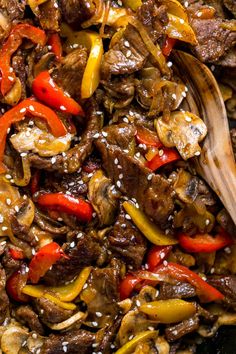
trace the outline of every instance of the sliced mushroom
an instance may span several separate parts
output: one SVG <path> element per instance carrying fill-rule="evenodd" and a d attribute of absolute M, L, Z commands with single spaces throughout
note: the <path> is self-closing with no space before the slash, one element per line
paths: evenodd
<path fill-rule="evenodd" d="M 119 195 L 116 191 L 112 185 L 111 180 L 103 174 L 102 170 L 98 170 L 89 181 L 88 190 L 89 188 L 89 198 L 98 216 L 101 225 L 109 225 L 113 223 L 118 206 L 118 199 Z"/>
<path fill-rule="evenodd" d="M 204 141 L 201 155 L 195 159 L 195 165 L 198 172 L 207 182 L 219 197 L 231 216 L 236 225 L 236 210 L 235 206 L 236 194 L 236 166 L 231 143 L 228 122 L 224 102 L 217 83 L 210 70 L 202 63 L 194 57 L 186 53 L 179 51 L 175 51 L 173 59 L 176 64 L 176 70 L 183 74 L 182 78 L 189 86 L 189 90 L 186 99 L 187 109 L 203 118 L 208 130 L 208 134 Z"/>
<path fill-rule="evenodd" d="M 27 331 L 24 329 L 18 326 L 12 326 L 3 333 L 1 340 L 1 347 L 2 351 L 6 354 L 17 354 L 21 348 L 23 343 L 26 341 L 29 335 Z"/>
<path fill-rule="evenodd" d="M 156 125 L 157 132 L 161 141 L 165 147 L 176 147 L 183 159 L 186 160 L 192 157 L 200 155 L 201 149 L 198 143 L 203 140 L 207 133 L 207 129 L 205 124 L 199 117 L 192 113 L 188 112 L 179 111 L 171 112 L 170 119 L 166 121 L 165 117 L 160 118 L 155 121 Z"/>
<path fill-rule="evenodd" d="M 22 92 L 22 86 L 21 82 L 19 78 L 16 78 L 16 80 L 10 91 L 4 96 L 3 101 L 5 103 L 9 105 L 14 106 L 18 103 L 21 98 Z"/>

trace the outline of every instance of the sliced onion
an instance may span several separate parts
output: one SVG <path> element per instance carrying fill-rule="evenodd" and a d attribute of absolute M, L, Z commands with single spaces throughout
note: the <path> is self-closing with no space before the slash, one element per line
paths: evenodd
<path fill-rule="evenodd" d="M 81 321 L 81 322 L 86 319 L 87 315 L 88 314 L 78 311 L 80 312 L 78 312 L 66 320 L 62 322 L 56 324 L 46 323 L 46 324 L 50 329 L 55 330 L 62 330 L 66 329 L 74 324 L 79 321 Z"/>

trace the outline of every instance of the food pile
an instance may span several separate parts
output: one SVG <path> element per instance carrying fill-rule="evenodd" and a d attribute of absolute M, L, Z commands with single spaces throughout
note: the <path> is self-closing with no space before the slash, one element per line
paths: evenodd
<path fill-rule="evenodd" d="M 222 325 L 236 325 L 236 211 L 235 207 L 236 187 L 236 4 L 234 0 L 192 0 L 188 1 L 166 0 L 8 0 L 0 0 L 0 336 L 1 352 L 8 354 L 96 354 L 153 354 L 196 353 L 197 345 L 209 337 L 214 336 Z"/>

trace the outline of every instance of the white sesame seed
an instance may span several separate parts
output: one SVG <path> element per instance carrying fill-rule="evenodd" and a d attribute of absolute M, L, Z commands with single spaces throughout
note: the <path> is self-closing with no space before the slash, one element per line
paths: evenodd
<path fill-rule="evenodd" d="M 51 159 L 51 163 L 54 164 L 56 161 L 56 157 L 52 157 Z"/>
<path fill-rule="evenodd" d="M 129 119 L 126 117 L 124 117 L 123 120 L 125 123 L 129 123 Z"/>
<path fill-rule="evenodd" d="M 121 182 L 118 180 L 116 183 L 117 187 L 120 188 L 121 186 Z"/>
<path fill-rule="evenodd" d="M 128 339 L 131 340 L 134 338 L 134 335 L 130 335 Z"/>
<path fill-rule="evenodd" d="M 175 337 L 178 333 L 177 330 L 175 330 L 172 332 Z"/>
<path fill-rule="evenodd" d="M 117 158 L 115 158 L 114 163 L 117 165 L 119 162 Z"/>
<path fill-rule="evenodd" d="M 66 109 L 66 107 L 62 105 L 60 106 L 60 110 L 65 111 Z"/>
<path fill-rule="evenodd" d="M 210 220 L 208 219 L 206 219 L 205 222 L 206 226 L 210 224 Z"/>
<path fill-rule="evenodd" d="M 185 1 L 184 4 L 185 7 L 187 8 L 189 5 L 188 1 Z"/>
<path fill-rule="evenodd" d="M 100 312 L 95 312 L 96 316 L 98 317 L 102 317 L 102 313 Z"/>
<path fill-rule="evenodd" d="M 3 215 L 1 213 L 0 215 L 0 223 L 3 223 L 4 219 Z"/>
<path fill-rule="evenodd" d="M 96 139 L 99 138 L 99 133 L 97 133 L 92 137 Z"/>
<path fill-rule="evenodd" d="M 187 116 L 186 115 L 185 119 L 187 122 L 191 122 L 192 121 L 191 117 Z"/>
<path fill-rule="evenodd" d="M 55 1 L 54 6 L 56 8 L 58 8 L 58 5 Z"/>
<path fill-rule="evenodd" d="M 74 241 L 70 243 L 70 247 L 73 248 L 75 246 L 75 242 Z"/>
<path fill-rule="evenodd" d="M 5 231 L 9 229 L 5 226 L 3 226 L 2 229 L 2 231 Z"/>
<path fill-rule="evenodd" d="M 30 105 L 29 108 L 31 111 L 35 111 L 35 109 L 33 105 Z"/>
<path fill-rule="evenodd" d="M 63 348 L 62 348 L 64 352 L 67 352 L 67 348 L 68 350 L 67 346 L 63 346 Z"/>
<path fill-rule="evenodd" d="M 129 150 L 128 149 L 124 149 L 123 152 L 125 153 L 129 153 Z"/>
<path fill-rule="evenodd" d="M 9 81 L 13 82 L 14 80 L 15 79 L 11 76 L 8 76 Z"/>
<path fill-rule="evenodd" d="M 93 320 L 92 324 L 94 327 L 98 326 L 98 322 L 94 321 Z"/>
<path fill-rule="evenodd" d="M 201 17 L 202 16 L 202 12 L 200 10 L 197 14 L 197 17 Z"/>
<path fill-rule="evenodd" d="M 164 267 L 165 266 L 169 265 L 168 264 L 168 263 L 165 259 L 163 262 Z"/>
<path fill-rule="evenodd" d="M 112 343 L 110 346 L 111 349 L 114 349 L 115 347 L 114 343 L 113 345 Z"/>
<path fill-rule="evenodd" d="M 177 97 L 176 94 L 172 94 L 172 98 L 176 100 Z"/>
<path fill-rule="evenodd" d="M 213 71 L 215 70 L 215 66 L 213 65 L 212 64 L 210 68 L 212 72 Z"/>
<path fill-rule="evenodd" d="M 126 40 L 125 42 L 124 40 L 124 44 L 126 47 L 130 47 L 130 43 Z"/>
<path fill-rule="evenodd" d="M 123 173 L 119 174 L 119 179 L 123 179 L 123 174 L 121 174 Z"/>
<path fill-rule="evenodd" d="M 83 233 L 81 232 L 79 232 L 76 237 L 79 238 L 81 238 L 83 235 Z"/>
<path fill-rule="evenodd" d="M 169 61 L 168 63 L 167 61 L 167 66 L 170 67 L 174 64 L 173 63 Z"/>
<path fill-rule="evenodd" d="M 161 148 L 159 151 L 159 155 L 160 157 L 163 156 L 164 152 Z"/>
<path fill-rule="evenodd" d="M 67 341 L 66 341 L 62 342 L 63 347 L 64 346 L 66 346 L 70 343 Z"/>
<path fill-rule="evenodd" d="M 210 273 L 213 274 L 215 270 L 214 268 L 211 268 Z"/>
<path fill-rule="evenodd" d="M 32 336 L 32 338 L 37 339 L 37 337 L 38 337 L 36 333 L 33 333 Z"/>
<path fill-rule="evenodd" d="M 79 47 L 79 45 L 80 44 L 76 43 L 71 46 L 75 49 Z"/>
<path fill-rule="evenodd" d="M 26 112 L 26 108 L 22 108 L 20 111 L 20 113 L 25 113 Z"/>
<path fill-rule="evenodd" d="M 231 253 L 231 249 L 229 247 L 225 247 L 227 248 L 224 248 L 224 252 L 228 254 L 230 254 Z"/>
<path fill-rule="evenodd" d="M 165 253 L 163 252 L 160 253 L 160 258 L 163 259 L 165 258 Z"/>
<path fill-rule="evenodd" d="M 147 177 L 147 181 L 148 179 L 149 181 L 153 178 L 153 174 L 149 174 Z"/>
<path fill-rule="evenodd" d="M 13 177 L 9 174 L 7 174 L 5 175 L 6 179 L 11 179 Z"/>
<path fill-rule="evenodd" d="M 9 207 L 11 204 L 11 199 L 9 198 L 6 199 L 6 203 Z"/>
<path fill-rule="evenodd" d="M 196 151 L 194 155 L 197 156 L 198 156 L 202 153 L 200 151 Z"/>
<path fill-rule="evenodd" d="M 25 133 L 26 137 L 30 137 L 31 135 L 30 131 L 26 131 L 26 135 Z"/>
<path fill-rule="evenodd" d="M 182 92 L 182 96 L 184 97 L 188 96 L 186 94 L 186 92 Z"/>
<path fill-rule="evenodd" d="M 136 304 L 138 307 L 141 306 L 141 302 L 138 300 L 136 300 Z"/>
<path fill-rule="evenodd" d="M 154 329 L 154 327 L 150 326 L 149 325 L 148 330 L 153 331 Z"/>
<path fill-rule="evenodd" d="M 103 131 L 102 134 L 105 138 L 106 137 L 108 136 L 108 133 Z"/>
<path fill-rule="evenodd" d="M 131 220 L 131 218 L 129 214 L 125 214 L 125 218 L 128 220 Z"/>
<path fill-rule="evenodd" d="M 22 157 L 26 157 L 28 155 L 26 154 L 28 153 L 24 152 L 19 155 Z"/>
<path fill-rule="evenodd" d="M 126 54 L 126 57 L 129 58 L 132 54 L 131 50 L 128 50 Z"/>

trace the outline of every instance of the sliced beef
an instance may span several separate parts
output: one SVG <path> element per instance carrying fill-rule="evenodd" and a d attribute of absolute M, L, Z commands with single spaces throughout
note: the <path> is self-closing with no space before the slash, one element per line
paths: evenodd
<path fill-rule="evenodd" d="M 118 288 L 119 280 L 119 273 L 115 267 L 107 267 L 109 268 L 98 269 L 94 269 L 90 278 L 88 282 L 88 286 L 95 292 L 92 300 L 87 303 L 87 309 L 88 315 L 86 321 L 94 322 L 98 324 L 99 327 L 103 327 L 109 323 L 111 324 L 117 315 L 119 311 L 119 307 L 117 303 L 119 300 Z M 86 302 L 86 299 L 83 300 Z"/>
<path fill-rule="evenodd" d="M 175 325 L 167 327 L 165 331 L 165 335 L 168 341 L 171 342 L 172 342 L 182 337 L 187 334 L 197 330 L 199 326 L 199 319 L 197 315 L 195 315 L 195 316 L 187 320 L 181 322 Z"/>
<path fill-rule="evenodd" d="M 45 30 L 55 31 L 59 31 L 59 27 L 61 15 L 60 9 L 57 0 L 47 0 L 47 1 L 39 6 L 39 13 L 38 17 L 40 22 L 41 27 Z"/>
<path fill-rule="evenodd" d="M 71 24 L 77 27 L 83 22 L 87 20 L 93 16 L 95 12 L 96 9 L 93 1 L 91 0 L 61 0 L 61 4 L 62 12 L 64 18 L 68 24 Z"/>
<path fill-rule="evenodd" d="M 57 155 L 55 163 L 52 163 L 51 158 L 44 158 L 34 154 L 29 155 L 29 159 L 32 165 L 38 169 L 44 169 L 50 171 L 56 171 L 60 173 L 73 173 L 79 170 L 84 161 L 89 155 L 92 151 L 92 146 L 94 139 L 94 135 L 100 130 L 101 124 L 101 116 L 98 112 L 98 105 L 94 99 L 90 99 L 87 103 L 87 109 L 85 109 L 86 112 L 87 126 L 82 136 L 80 143 L 75 145 L 75 146 L 62 155 Z"/>
<path fill-rule="evenodd" d="M 40 321 L 39 320 L 38 316 L 29 305 L 23 305 L 25 306 L 20 306 L 16 309 L 15 316 L 17 320 L 23 324 L 28 326 L 32 332 L 33 330 L 41 335 L 45 334 L 44 333 L 44 329 Z"/>
<path fill-rule="evenodd" d="M 127 195 L 131 198 L 135 198 L 143 211 L 157 222 L 164 223 L 167 219 L 173 209 L 173 190 L 168 181 L 163 176 L 152 174 L 150 170 L 142 165 L 139 161 L 129 155 L 126 150 L 124 150 L 116 145 L 110 145 L 109 135 L 107 135 L 108 141 L 104 137 L 100 138 L 96 141 L 96 145 L 101 154 L 103 162 L 103 166 L 109 176 L 120 190 L 123 193 Z M 123 128 L 122 133 L 122 140 L 125 140 L 125 131 Z M 110 127 L 106 129 L 107 134 L 108 134 Z M 116 126 L 119 132 L 120 127 Z M 112 127 L 113 131 L 116 128 Z"/>
<path fill-rule="evenodd" d="M 10 20 L 12 21 L 17 19 L 18 20 L 23 18 L 24 17 L 25 5 L 26 2 L 25 1 L 13 0 L 0 0 L 0 9 L 5 10 Z"/>
<path fill-rule="evenodd" d="M 225 295 L 224 302 L 229 305 L 235 308 L 236 306 L 236 275 L 222 276 L 215 275 L 213 276 L 208 277 L 208 281 L 212 286 L 216 288 Z"/>
<path fill-rule="evenodd" d="M 68 310 L 64 309 L 57 305 L 53 302 L 46 298 L 41 297 L 43 298 L 38 298 L 35 300 L 35 304 L 40 317 L 41 318 L 43 322 L 56 323 L 62 322 L 72 316 L 73 312 L 72 310 Z"/>
<path fill-rule="evenodd" d="M 137 228 L 133 226 L 133 223 L 125 218 L 125 213 L 122 211 L 119 215 L 113 229 L 110 234 L 108 238 L 109 243 L 109 247 L 114 255 L 119 258 L 123 259 L 127 265 L 132 265 L 136 269 L 140 268 L 141 264 L 142 264 L 143 258 L 147 248 L 146 240 Z"/>
<path fill-rule="evenodd" d="M 178 299 L 186 298 L 190 298 L 196 296 L 196 290 L 191 284 L 182 282 L 177 282 L 176 284 L 162 283 L 160 286 L 159 298 L 162 299 L 169 299 L 180 298 Z"/>
<path fill-rule="evenodd" d="M 149 52 L 138 31 L 133 25 L 129 24 L 126 28 L 121 39 L 117 42 L 105 53 L 101 69 L 103 78 L 106 79 L 112 75 L 129 74 L 140 70 L 143 66 L 149 54 Z M 163 27 L 168 21 L 166 13 L 166 8 L 163 6 L 158 7 L 157 3 L 153 0 L 146 0 L 143 4 L 137 11 L 137 17 L 144 27 L 153 41 L 154 42 L 163 35 Z"/>
<path fill-rule="evenodd" d="M 7 275 L 9 276 L 10 275 L 14 272 L 19 269 L 19 268 L 22 263 L 22 261 L 20 260 L 16 260 L 12 258 L 9 248 L 7 247 L 5 250 L 4 255 L 3 255 L 1 263 L 5 270 Z"/>
<path fill-rule="evenodd" d="M 73 279 L 77 275 L 78 275 L 83 267 L 88 266 L 95 263 L 101 252 L 99 245 L 95 242 L 89 234 L 87 234 L 78 239 L 77 244 L 73 247 L 67 246 L 65 253 L 69 256 L 69 260 L 64 258 L 60 260 L 52 266 L 52 269 L 47 272 L 43 279 L 46 282 L 51 285 L 56 285 L 63 284 L 68 281 Z"/>
<path fill-rule="evenodd" d="M 62 59 L 61 66 L 53 72 L 53 78 L 62 89 L 74 97 L 80 97 L 80 91 L 81 83 L 83 75 L 87 61 L 87 51 L 84 47 L 74 50 Z"/>
<path fill-rule="evenodd" d="M 0 323 L 1 325 L 4 321 L 9 311 L 9 300 L 5 290 L 6 280 L 6 276 L 5 272 L 3 268 L 0 268 Z"/>
<path fill-rule="evenodd" d="M 198 42 L 198 45 L 193 48 L 193 50 L 197 57 L 203 62 L 215 62 L 225 55 L 228 50 L 233 47 L 236 42 L 236 33 L 221 27 L 224 21 L 218 18 L 216 19 L 193 19 L 191 24 L 196 34 Z"/>
<path fill-rule="evenodd" d="M 24 53 L 20 51 L 19 50 L 17 54 L 13 56 L 12 61 L 12 66 L 17 77 L 20 79 L 22 91 L 21 95 L 21 99 L 25 99 L 26 97 L 26 90 L 27 72 L 27 68 L 25 58 L 25 53 Z"/>
<path fill-rule="evenodd" d="M 96 340 L 96 335 L 88 331 L 82 330 L 77 330 L 75 331 L 70 331 L 62 334 L 56 335 L 51 335 L 46 339 L 42 348 L 40 352 L 42 354 L 64 354 L 66 352 L 70 354 L 90 354 L 94 351 L 93 346 Z"/>

